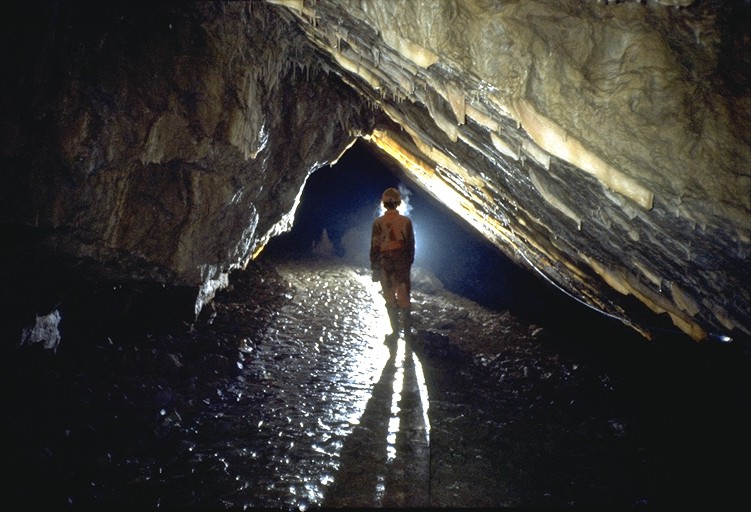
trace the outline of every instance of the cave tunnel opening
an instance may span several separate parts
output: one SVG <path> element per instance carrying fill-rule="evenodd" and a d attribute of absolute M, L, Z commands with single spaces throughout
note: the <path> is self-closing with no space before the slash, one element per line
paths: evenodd
<path fill-rule="evenodd" d="M 574 353 L 617 375 L 629 375 L 630 385 L 648 395 L 669 396 L 670 407 L 683 407 L 691 411 L 705 409 L 717 412 L 691 420 L 695 424 L 686 432 L 712 432 L 715 420 L 732 426 L 740 403 L 747 403 L 743 393 L 748 381 L 745 359 L 729 344 L 697 343 L 675 327 L 666 316 L 642 311 L 646 308 L 632 297 L 631 308 L 649 321 L 644 324 L 651 330 L 654 339 L 648 340 L 618 319 L 580 302 L 533 272 L 518 265 L 467 223 L 419 187 L 410 183 L 398 167 L 362 141 L 357 141 L 334 165 L 314 171 L 305 185 L 291 231 L 271 240 L 261 257 L 310 257 L 316 246 L 320 247 L 324 230 L 328 237 L 332 254 L 356 267 L 370 268 L 367 256 L 372 221 L 380 212 L 379 200 L 386 187 L 406 187 L 416 240 L 416 257 L 413 271 L 422 268 L 439 279 L 447 290 L 495 311 L 509 311 L 532 328 L 537 326 L 552 330 L 556 351 L 564 355 Z"/>
<path fill-rule="evenodd" d="M 498 311 L 508 310 L 531 324 L 547 327 L 585 339 L 592 336 L 582 336 L 584 329 L 589 334 L 598 333 L 626 341 L 643 340 L 637 333 L 618 320 L 577 301 L 530 271 L 519 266 L 466 222 L 416 185 L 412 184 L 395 164 L 391 165 L 365 142 L 358 140 L 334 165 L 317 170 L 307 179 L 291 231 L 273 238 L 263 253 L 273 258 L 283 256 L 306 257 L 317 253 L 339 258 L 355 267 L 369 268 L 368 253 L 372 221 L 380 214 L 380 196 L 387 187 L 400 187 L 415 229 L 416 251 L 413 275 L 427 275 L 436 277 L 446 290 L 474 301 L 490 309 Z"/>
<path fill-rule="evenodd" d="M 398 165 L 365 142 L 358 140 L 334 165 L 319 169 L 310 176 L 304 188 L 291 231 L 271 240 L 262 255 L 273 257 L 310 257 L 315 249 L 321 247 L 324 231 L 328 238 L 330 254 L 357 268 L 369 269 L 368 252 L 372 222 L 380 212 L 380 196 L 387 187 L 402 187 L 407 197 L 415 231 L 416 255 L 412 273 L 414 286 L 421 269 L 436 277 L 448 291 L 469 299 L 493 311 L 502 312 L 507 310 L 530 327 L 530 332 L 539 327 L 551 331 L 561 353 L 585 354 L 606 368 L 627 373 L 636 367 L 659 376 L 660 386 L 671 387 L 675 381 L 690 382 L 695 375 L 701 375 L 703 383 L 714 380 L 718 383 L 739 378 L 743 383 L 730 384 L 727 389 L 739 390 L 745 388 L 747 356 L 740 354 L 738 344 L 709 342 L 697 343 L 675 326 L 667 314 L 656 314 L 632 296 L 622 299 L 633 318 L 653 336 L 649 340 L 622 321 L 580 301 L 534 272 L 518 265 L 465 221 L 418 186 L 410 182 Z M 704 397 L 710 402 L 722 403 L 731 402 L 735 393 L 717 392 L 713 385 L 697 391 L 693 398 Z M 664 371 L 668 363 L 674 370 Z"/>

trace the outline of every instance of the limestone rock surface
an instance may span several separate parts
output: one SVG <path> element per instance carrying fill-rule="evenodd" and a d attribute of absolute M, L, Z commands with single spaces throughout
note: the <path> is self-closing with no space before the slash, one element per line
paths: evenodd
<path fill-rule="evenodd" d="M 11 4 L 4 18 L 0 58 L 7 77 L 3 84 L 0 223 L 23 231 L 29 250 L 97 278 L 184 286 L 195 290 L 195 315 L 226 282 L 230 270 L 245 266 L 270 238 L 289 229 L 302 188 L 311 172 L 334 162 L 359 137 L 398 166 L 406 178 L 436 198 L 521 265 L 651 337 L 642 317 L 646 311 L 669 316 L 673 324 L 697 341 L 720 333 L 742 338 L 751 336 L 751 265 L 751 134 L 748 1 L 657 2 L 434 0 L 261 0 L 245 2 L 75 3 Z"/>

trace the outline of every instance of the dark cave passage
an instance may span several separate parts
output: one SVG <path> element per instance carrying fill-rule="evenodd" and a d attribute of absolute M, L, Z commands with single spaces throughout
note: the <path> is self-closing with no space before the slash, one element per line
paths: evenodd
<path fill-rule="evenodd" d="M 170 3 L 156 5 L 13 3 L 5 18 L 3 155 L 0 272 L 0 321 L 5 502 L 30 510 L 210 510 L 441 507 L 728 508 L 747 502 L 746 482 L 751 451 L 751 342 L 710 336 L 710 342 L 695 343 L 708 328 L 749 332 L 749 241 L 748 152 L 748 52 L 747 11 L 717 0 L 674 9 L 668 1 L 587 3 L 473 1 L 466 6 L 332 0 Z M 367 255 L 371 228 L 384 188 L 401 188 L 417 233 L 411 336 L 393 339 L 379 284 L 371 280 Z M 427 191 L 445 190 L 440 199 L 488 219 L 487 239 Z M 293 227 L 253 259 L 261 237 L 285 220 L 298 197 Z M 655 335 L 649 341 L 623 322 L 573 298 L 563 288 L 623 315 Z M 363 132 L 374 145 L 358 140 L 336 164 L 307 173 L 320 162 L 328 162 Z M 403 172 L 393 162 L 429 162 Z M 470 204 L 449 201 L 474 194 Z"/>
<path fill-rule="evenodd" d="M 463 221 L 423 191 L 404 180 L 398 170 L 391 170 L 365 143 L 357 141 L 333 167 L 319 169 L 308 179 L 296 215 L 292 231 L 271 240 L 266 249 L 268 253 L 309 255 L 325 230 L 333 245 L 334 255 L 349 261 L 355 265 L 368 266 L 367 255 L 372 221 L 378 214 L 380 195 L 386 187 L 399 187 L 404 191 L 408 214 L 413 220 L 416 235 L 416 257 L 414 267 L 424 269 L 438 278 L 447 289 L 489 306 L 504 308 L 521 305 L 529 294 L 529 288 L 536 279 L 510 261 L 501 251 L 484 239 Z M 531 312 L 540 303 L 526 305 Z"/>
<path fill-rule="evenodd" d="M 639 343 L 642 338 L 622 322 L 578 301 L 530 271 L 517 265 L 464 221 L 417 186 L 406 181 L 398 169 L 392 169 L 366 143 L 358 141 L 332 166 L 319 169 L 310 176 L 303 192 L 292 230 L 271 240 L 265 250 L 268 255 L 307 257 L 321 249 L 324 232 L 331 243 L 330 255 L 341 258 L 356 267 L 369 267 L 367 252 L 372 221 L 378 214 L 380 194 L 388 187 L 402 187 L 415 228 L 416 252 L 413 274 L 424 272 L 438 279 L 446 289 L 496 311 L 508 310 L 532 324 L 541 325 L 578 336 L 585 330 L 593 336 L 607 335 L 615 341 Z M 662 332 L 688 339 L 664 319 L 654 318 Z M 641 307 L 634 304 L 635 311 Z"/>
<path fill-rule="evenodd" d="M 358 143 L 333 167 L 316 171 L 307 182 L 291 233 L 273 239 L 258 261 L 231 276 L 231 288 L 222 291 L 190 329 L 96 338 L 87 344 L 67 337 L 56 355 L 21 350 L 5 361 L 6 385 L 14 394 L 4 414 L 11 431 L 10 467 L 17 470 L 10 481 L 15 496 L 27 504 L 100 506 L 115 504 L 132 508 L 281 507 L 351 504 L 372 494 L 372 480 L 362 483 L 361 475 L 383 479 L 384 493 L 366 503 L 384 506 L 426 501 L 435 506 L 604 505 L 722 504 L 734 500 L 741 474 L 721 461 L 741 462 L 747 452 L 748 374 L 726 345 L 699 345 L 680 337 L 662 346 L 648 342 L 621 324 L 579 304 L 516 265 L 428 197 L 408 186 L 411 214 L 423 246 L 415 265 L 438 278 L 452 295 L 415 289 L 415 343 L 391 353 L 382 342 L 377 299 L 370 293 L 366 254 L 370 227 L 383 189 L 404 182 Z M 424 369 L 429 408 L 419 407 L 409 393 L 395 398 L 395 383 L 413 381 L 418 359 Z M 429 409 L 430 441 L 411 442 L 424 433 L 414 418 Z M 428 491 L 412 492 L 411 483 L 427 481 Z M 415 449 L 424 455 L 418 465 L 408 464 Z M 331 242 L 330 253 L 320 243 L 324 228 Z M 398 450 L 390 464 L 382 455 L 392 448 Z M 50 482 L 43 494 L 36 492 L 39 481 Z"/>

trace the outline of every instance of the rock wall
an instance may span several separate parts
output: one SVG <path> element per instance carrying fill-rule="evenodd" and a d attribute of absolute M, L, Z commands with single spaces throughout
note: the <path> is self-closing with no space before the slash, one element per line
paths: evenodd
<path fill-rule="evenodd" d="M 151 282 L 196 288 L 195 314 L 225 284 L 229 270 L 244 266 L 270 237 L 290 228 L 298 199 L 309 173 L 337 158 L 354 139 L 353 134 L 372 125 L 370 109 L 334 75 L 317 66 L 300 35 L 295 36 L 262 5 L 251 3 L 175 3 L 157 4 L 46 3 L 32 6 L 12 4 L 3 35 L 3 68 L 13 70 L 4 86 L 1 221 L 7 225 L 23 225 L 32 231 L 32 251 L 47 253 L 67 275 L 86 262 L 86 277 L 92 280 Z"/>
<path fill-rule="evenodd" d="M 748 2 L 681 2 L 682 8 L 664 2 L 328 0 L 259 0 L 247 2 L 161 2 L 154 5 L 85 3 L 11 4 L 3 21 L 1 61 L 9 76 L 3 84 L 0 223 L 28 233 L 28 251 L 59 263 L 66 276 L 184 286 L 195 290 L 194 315 L 200 311 L 233 268 L 243 267 L 271 237 L 290 227 L 302 187 L 311 172 L 334 161 L 359 136 L 402 165 L 407 177 L 465 219 L 513 259 L 650 337 L 649 329 L 640 322 L 640 306 L 663 315 L 697 341 L 716 334 L 751 335 L 748 259 L 751 249 L 749 70 Z"/>
<path fill-rule="evenodd" d="M 501 2 L 472 1 L 339 1 L 314 3 L 281 1 L 315 45 L 357 78 L 354 85 L 401 127 L 398 131 L 376 128 L 371 140 L 403 165 L 409 175 L 516 260 L 597 307 L 622 319 L 650 338 L 649 329 L 638 320 L 637 302 L 666 317 L 697 341 L 723 333 L 749 334 L 748 255 L 751 229 L 749 87 L 748 3 L 592 2 L 566 1 Z"/>

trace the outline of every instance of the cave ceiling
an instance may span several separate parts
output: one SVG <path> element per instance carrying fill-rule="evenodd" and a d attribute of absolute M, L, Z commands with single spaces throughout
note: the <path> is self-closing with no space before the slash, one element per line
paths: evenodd
<path fill-rule="evenodd" d="M 227 281 L 230 270 L 246 266 L 272 237 L 290 229 L 304 184 L 311 172 L 332 164 L 358 139 L 400 167 L 405 178 L 462 218 L 512 260 L 582 300 L 618 318 L 648 338 L 653 334 L 640 320 L 640 309 L 668 317 L 676 327 L 698 342 L 719 333 L 747 337 L 751 332 L 749 255 L 751 251 L 751 121 L 749 85 L 749 3 L 687 0 L 632 2 L 553 0 L 261 0 L 245 2 L 160 2 L 153 4 L 44 3 L 33 7 L 14 2 L 4 23 L 2 62 L 12 72 L 3 87 L 2 222 L 32 228 L 37 247 L 107 279 L 125 278 L 197 286 L 196 314 Z"/>

